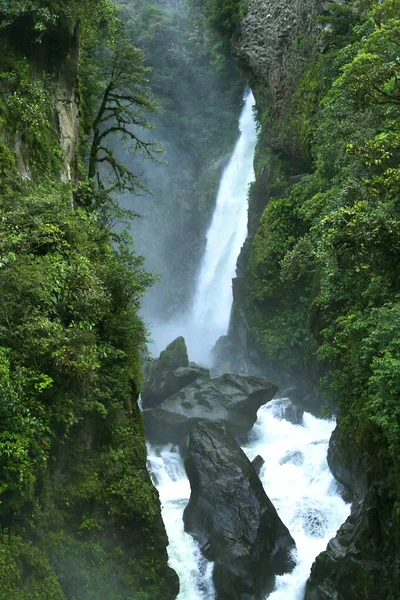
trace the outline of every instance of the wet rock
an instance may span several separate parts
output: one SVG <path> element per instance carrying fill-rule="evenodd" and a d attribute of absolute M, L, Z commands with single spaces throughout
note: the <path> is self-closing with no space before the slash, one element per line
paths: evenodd
<path fill-rule="evenodd" d="M 303 421 L 304 410 L 299 406 L 296 405 L 291 402 L 289 402 L 284 411 L 282 417 L 284 419 L 295 425 L 302 425 Z"/>
<path fill-rule="evenodd" d="M 191 485 L 191 497 L 184 513 L 185 529 L 192 534 L 199 543 L 206 558 L 215 561 L 213 578 L 218 600 L 260 599 L 273 588 L 275 575 L 290 571 L 294 565 L 289 552 L 296 546 L 288 530 L 280 519 L 273 505 L 267 496 L 253 466 L 225 426 L 221 423 L 200 421 L 191 432 L 188 441 L 188 454 L 185 465 Z"/>
<path fill-rule="evenodd" d="M 338 427 L 336 427 L 331 436 L 328 449 L 327 459 L 330 470 L 337 480 L 344 486 L 347 491 L 347 496 L 351 497 L 353 493 L 352 489 L 356 480 L 355 465 L 350 456 L 347 456 L 346 446 L 341 443 L 340 436 L 340 431 Z M 366 486 L 364 482 L 363 487 Z"/>
<path fill-rule="evenodd" d="M 394 581 L 400 581 L 399 567 L 400 561 L 394 547 L 388 548 L 385 538 L 389 527 L 393 527 L 391 520 L 392 511 L 388 499 L 390 492 L 380 470 L 376 472 L 371 471 L 371 462 L 367 464 L 360 453 L 340 432 L 338 427 L 332 435 L 328 455 L 328 461 L 333 474 L 351 492 L 353 500 L 351 514 L 328 545 L 326 551 L 320 554 L 314 563 L 306 587 L 305 600 L 394 600 L 398 599 L 398 585 L 393 585 Z"/>
<path fill-rule="evenodd" d="M 270 401 L 276 393 L 277 387 L 268 380 L 256 377 L 227 374 L 214 380 L 208 374 L 200 376 L 192 383 L 167 398 L 156 408 L 143 411 L 147 438 L 154 443 L 165 443 L 170 442 L 180 444 L 187 433 L 199 420 L 222 421 L 226 423 L 232 433 L 236 436 L 248 433 L 256 421 L 258 409 L 264 404 Z"/>
<path fill-rule="evenodd" d="M 185 341 L 183 337 L 178 337 L 161 353 L 159 358 L 153 361 L 150 367 L 149 371 L 142 394 L 142 401 L 144 409 L 157 406 L 168 397 L 195 380 L 198 376 L 208 374 L 207 370 L 197 366 L 190 366 Z"/>
<path fill-rule="evenodd" d="M 171 443 L 182 445 L 186 437 L 192 428 L 199 420 L 199 418 L 189 418 L 183 415 L 165 410 L 161 408 L 156 408 L 149 410 L 143 411 L 146 438 L 149 442 L 162 445 Z"/>
<path fill-rule="evenodd" d="M 319 555 L 313 565 L 306 589 L 305 600 L 355 600 L 390 599 L 388 595 L 379 593 L 382 588 L 382 565 L 380 561 L 382 557 L 382 549 L 380 545 L 379 523 L 377 499 L 373 491 L 361 502 L 355 505 L 349 518 L 341 527 L 336 535 L 329 543 L 326 551 Z"/>
<path fill-rule="evenodd" d="M 319 45 L 318 40 L 319 27 L 316 19 L 321 13 L 324 0 L 247 0 L 245 13 L 241 22 L 239 34 L 235 38 L 232 48 L 251 77 L 250 81 L 263 82 L 264 101 L 271 107 L 273 117 L 278 118 L 287 105 L 288 100 L 295 91 L 299 75 L 304 67 L 304 63 L 312 50 Z M 269 143 L 273 149 L 293 149 L 294 142 L 291 138 L 284 142 L 281 135 L 273 129 L 273 119 L 270 129 L 272 136 Z M 295 42 L 303 39 L 308 41 L 303 45 Z M 257 85 L 252 88 L 257 92 Z"/>
<path fill-rule="evenodd" d="M 252 464 L 257 474 L 258 475 L 259 475 L 262 468 L 265 463 L 264 459 L 259 455 L 258 455 L 253 459 Z"/>
<path fill-rule="evenodd" d="M 278 418 L 286 420 L 291 423 L 297 425 L 302 425 L 303 422 L 304 408 L 298 405 L 293 403 L 289 398 L 282 398 L 275 403 L 274 413 Z"/>
<path fill-rule="evenodd" d="M 287 394 L 294 409 L 298 414 L 308 412 L 318 418 L 322 417 L 323 408 L 326 404 L 326 400 L 319 389 L 313 386 L 312 382 L 305 380 L 300 382 L 300 381 L 295 385 L 283 390 L 282 394 Z M 293 424 L 302 424 L 302 420 L 298 423 Z"/>

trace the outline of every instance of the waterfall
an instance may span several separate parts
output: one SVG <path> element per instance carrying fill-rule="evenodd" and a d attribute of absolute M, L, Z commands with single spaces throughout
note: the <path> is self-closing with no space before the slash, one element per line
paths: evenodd
<path fill-rule="evenodd" d="M 149 470 L 160 495 L 163 519 L 170 542 L 168 548 L 169 564 L 178 574 L 180 581 L 180 591 L 177 600 L 212 600 L 214 596 L 214 590 L 212 580 L 212 564 L 205 560 L 202 556 L 198 546 L 190 535 L 184 532 L 183 517 L 183 511 L 190 498 L 190 485 L 186 475 L 182 459 L 177 449 L 170 445 L 159 448 L 148 447 L 148 456 Z"/>
<path fill-rule="evenodd" d="M 235 276 L 237 259 L 247 235 L 247 196 L 249 184 L 254 180 L 253 160 L 257 136 L 255 119 L 253 115 L 254 99 L 250 91 L 245 97 L 243 110 L 239 122 L 240 135 L 231 158 L 222 175 L 216 202 L 216 206 L 210 227 L 207 234 L 206 249 L 201 264 L 196 288 L 191 308 L 187 313 L 167 323 L 153 323 L 152 328 L 155 339 L 154 354 L 160 353 L 177 335 L 184 335 L 190 359 L 201 364 L 209 365 L 211 360 L 211 350 L 219 337 L 227 333 L 233 299 L 232 292 L 232 280 Z"/>
<path fill-rule="evenodd" d="M 241 133 L 233 154 L 222 176 L 217 198 L 216 207 L 208 234 L 205 254 L 202 263 L 190 317 L 192 327 L 187 340 L 189 355 L 195 360 L 209 362 L 209 354 L 218 338 L 227 333 L 233 299 L 231 283 L 235 276 L 237 259 L 247 235 L 247 196 L 249 184 L 254 180 L 253 160 L 257 136 L 253 113 L 254 99 L 250 92 L 246 97 L 244 108 L 240 118 L 239 127 Z"/>
<path fill-rule="evenodd" d="M 274 400 L 259 410 L 257 422 L 249 436 L 249 443 L 244 450 L 251 460 L 259 453 L 265 461 L 260 477 L 267 493 L 296 542 L 296 566 L 293 572 L 277 578 L 275 590 L 269 595 L 269 600 L 301 600 L 312 563 L 348 515 L 349 508 L 340 497 L 326 460 L 329 439 L 335 422 L 317 419 L 305 412 L 302 425 L 294 425 L 283 418 L 288 398 Z M 256 128 L 252 113 L 254 102 L 252 95 L 248 93 L 240 120 L 240 136 L 233 155 L 222 176 L 215 212 L 207 237 L 207 244 L 191 311 L 176 321 L 154 331 L 160 351 L 178 335 L 185 335 L 190 359 L 207 364 L 211 350 L 218 337 L 227 332 L 232 302 L 231 280 L 234 276 L 236 261 L 247 232 L 247 189 L 254 176 L 252 165 L 256 140 Z M 211 579 L 212 566 L 202 558 L 199 548 L 190 536 L 184 532 L 182 516 L 190 495 L 190 488 L 179 452 L 170 446 L 149 448 L 149 466 L 160 494 L 163 516 L 170 542 L 168 550 L 170 565 L 178 572 L 182 588 L 177 600 L 213 600 L 215 596 Z"/>

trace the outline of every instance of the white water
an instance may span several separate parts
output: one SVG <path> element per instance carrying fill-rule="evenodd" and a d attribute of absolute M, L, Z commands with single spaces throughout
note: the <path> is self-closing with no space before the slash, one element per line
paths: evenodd
<path fill-rule="evenodd" d="M 201 264 L 200 271 L 191 309 L 187 313 L 168 323 L 153 323 L 152 327 L 155 338 L 154 353 L 158 353 L 177 336 L 184 335 L 190 358 L 198 363 L 210 365 L 211 351 L 218 338 L 226 333 L 228 329 L 231 309 L 233 300 L 231 282 L 235 276 L 237 259 L 247 235 L 247 196 L 249 184 L 254 180 L 253 160 L 257 136 L 253 113 L 254 99 L 250 92 L 246 97 L 239 123 L 240 135 L 232 156 L 222 175 L 216 202 L 216 206 L 211 225 L 207 234 L 206 250 Z"/>
<path fill-rule="evenodd" d="M 198 546 L 190 535 L 184 532 L 183 519 L 183 511 L 190 497 L 190 485 L 185 473 L 183 462 L 178 451 L 169 446 L 158 448 L 148 447 L 148 456 L 149 468 L 159 492 L 162 509 L 162 515 L 170 542 L 168 548 L 169 564 L 178 574 L 180 581 L 180 592 L 176 600 L 210 600 L 214 598 L 214 592 L 211 578 L 212 574 L 212 563 L 208 563 L 202 556 Z"/>
<path fill-rule="evenodd" d="M 251 460 L 259 454 L 264 458 L 265 462 L 260 474 L 264 488 L 296 542 L 296 566 L 293 572 L 277 578 L 275 590 L 268 596 L 269 600 L 302 600 L 306 581 L 315 557 L 326 548 L 327 544 L 347 517 L 351 508 L 342 500 L 337 491 L 335 481 L 328 467 L 326 458 L 329 440 L 335 425 L 334 421 L 320 420 L 305 412 L 302 425 L 294 425 L 280 418 L 288 399 L 276 399 L 260 409 L 257 422 L 251 433 L 252 442 L 244 450 Z"/>
<path fill-rule="evenodd" d="M 293 572 L 277 578 L 275 590 L 269 595 L 269 600 L 302 600 L 306 581 L 316 555 L 321 552 L 349 513 L 349 508 L 337 493 L 334 480 L 327 466 L 326 457 L 329 439 L 335 422 L 319 420 L 306 413 L 302 425 L 294 425 L 281 418 L 287 399 L 277 399 L 260 409 L 257 422 L 251 433 L 248 447 L 244 449 L 251 460 L 259 453 L 266 461 L 260 476 L 266 491 L 296 542 L 296 566 Z M 256 135 L 252 113 L 253 99 L 251 95 L 247 97 L 240 123 L 241 135 L 232 158 L 222 177 L 215 214 L 207 238 L 207 247 L 191 312 L 179 321 L 155 329 L 158 349 L 162 349 L 178 335 L 184 335 L 188 345 L 190 359 L 207 364 L 212 346 L 219 337 L 227 332 L 232 301 L 231 283 L 238 254 L 246 236 L 247 208 L 246 197 L 248 184 L 253 178 L 252 164 Z M 149 448 L 149 465 L 160 494 L 163 516 L 170 542 L 168 550 L 170 564 L 180 576 L 181 588 L 178 600 L 213 600 L 212 566 L 203 559 L 192 537 L 184 533 L 182 515 L 190 495 L 190 488 L 180 456 L 170 445 L 162 448 Z"/>
<path fill-rule="evenodd" d="M 305 412 L 303 425 L 294 425 L 281 418 L 287 399 L 276 399 L 260 409 L 257 422 L 250 435 L 251 442 L 244 450 L 251 460 L 260 453 L 265 462 L 260 474 L 265 490 L 296 542 L 295 560 L 296 566 L 292 573 L 277 577 L 275 590 L 268 596 L 268 600 L 302 600 L 306 581 L 315 557 L 326 548 L 328 542 L 348 516 L 350 508 L 337 493 L 335 481 L 329 470 L 326 459 L 329 439 L 335 425 L 334 421 L 320 420 Z M 193 539 L 184 532 L 182 519 L 183 511 L 190 497 L 190 486 L 185 474 L 182 460 L 177 452 L 167 446 L 162 448 L 149 448 L 149 464 L 160 494 L 163 516 L 170 542 L 168 550 L 170 564 L 180 576 L 181 590 L 177 600 L 214 600 L 214 594 L 211 577 L 213 564 L 206 563 Z"/>

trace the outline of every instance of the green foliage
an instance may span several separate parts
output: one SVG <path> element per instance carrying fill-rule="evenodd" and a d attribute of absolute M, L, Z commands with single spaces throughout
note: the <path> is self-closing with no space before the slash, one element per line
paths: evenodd
<path fill-rule="evenodd" d="M 25 149 L 26 161 L 35 175 L 45 172 L 49 175 L 54 174 L 60 169 L 61 153 L 58 140 L 54 126 L 54 112 L 53 99 L 55 92 L 55 86 L 51 77 L 44 75 L 41 81 L 33 78 L 27 59 L 22 59 L 14 62 L 10 70 L 5 70 L 0 73 L 0 95 L 3 100 L 4 118 L 3 125 L 7 138 L 20 140 L 22 145 L 21 152 Z"/>
<path fill-rule="evenodd" d="M 15 165 L 15 156 L 14 154 L 7 145 L 0 143 L 0 193 L 1 195 L 9 193 L 14 189 L 17 176 Z"/>
<path fill-rule="evenodd" d="M 293 276 L 289 272 L 289 268 L 283 269 L 282 265 L 285 258 L 297 249 L 297 257 L 299 248 L 295 241 L 301 236 L 302 225 L 294 210 L 293 202 L 287 199 L 276 199 L 272 198 L 264 212 L 259 229 L 251 245 L 251 254 L 246 274 L 246 301 L 252 308 L 254 323 L 254 332 L 261 346 L 273 363 L 278 364 L 282 359 L 286 359 L 285 367 L 288 371 L 302 360 L 306 360 L 312 346 L 311 337 L 307 331 L 307 323 L 311 292 L 308 269 L 297 270 Z M 298 294 L 300 289 L 302 295 L 299 301 Z"/>
<path fill-rule="evenodd" d="M 237 30 L 240 25 L 245 13 L 246 5 L 242 0 L 208 0 L 207 5 L 208 19 L 210 23 L 220 35 L 230 40 L 232 36 Z"/>
<path fill-rule="evenodd" d="M 294 109 L 290 123 L 313 159 L 313 173 L 296 185 L 281 199 L 270 199 L 250 248 L 246 275 L 246 303 L 258 341 L 275 365 L 293 358 L 293 343 L 299 350 L 292 363 L 294 371 L 301 374 L 305 358 L 312 365 L 315 348 L 308 337 L 311 331 L 319 347 L 317 354 L 328 373 L 324 381 L 326 392 L 339 407 L 340 424 L 345 438 L 359 446 L 370 469 L 385 470 L 392 489 L 386 510 L 389 518 L 396 519 L 400 485 L 400 417 L 398 402 L 400 391 L 399 369 L 400 353 L 399 340 L 400 280 L 398 270 L 400 262 L 400 188 L 399 73 L 398 50 L 400 4 L 397 0 L 370 3 L 371 11 L 354 13 L 351 5 L 338 5 L 324 34 L 327 50 L 323 56 L 315 56 L 309 64 L 292 99 Z M 288 120 L 279 124 L 284 135 Z"/>
<path fill-rule="evenodd" d="M 37 189 L 18 201 L 2 202 L 0 255 L 2 259 L 0 285 L 3 310 L 0 320 L 0 344 L 13 350 L 12 360 L 4 353 L 4 386 L 9 392 L 7 411 L 11 410 L 10 396 L 15 397 L 16 407 L 11 413 L 3 435 L 2 454 L 19 459 L 17 465 L 9 468 L 21 472 L 17 480 L 23 487 L 18 503 L 31 497 L 39 462 L 45 461 L 51 440 L 45 437 L 57 422 L 67 433 L 82 417 L 81 411 L 93 410 L 105 418 L 114 405 L 115 391 L 109 390 L 111 383 L 101 374 L 112 364 L 120 384 L 134 368 L 136 377 L 139 370 L 139 349 L 145 342 L 144 328 L 136 314 L 140 298 L 151 279 L 141 271 L 141 259 L 129 253 L 124 245 L 120 250 L 111 250 L 111 234 L 99 226 L 96 214 L 72 210 L 70 196 L 56 187 L 54 190 Z M 17 429 L 14 415 L 19 415 L 21 422 Z M 10 450 L 10 444 L 22 449 L 17 452 Z M 121 391 L 129 396 L 129 387 Z M 2 488 L 7 493 L 6 479 Z M 123 394 L 117 403 L 125 400 Z M 14 506 L 8 501 L 9 510 Z"/>
<path fill-rule="evenodd" d="M 156 367 L 162 370 L 166 370 L 170 369 L 174 370 L 180 367 L 187 367 L 189 363 L 186 344 L 183 337 L 179 337 L 170 343 L 164 351 L 162 351 L 156 363 Z"/>
<path fill-rule="evenodd" d="M 0 28 L 7 28 L 13 25 L 18 25 L 19 21 L 24 20 L 28 21 L 36 38 L 36 42 L 40 42 L 44 34 L 55 27 L 60 25 L 60 22 L 66 21 L 70 24 L 75 24 L 81 19 L 91 20 L 91 23 L 101 20 L 105 22 L 110 19 L 115 15 L 115 5 L 109 0 L 67 0 L 63 2 L 56 0 L 0 0 Z"/>
<path fill-rule="evenodd" d="M 153 598 L 161 598 L 162 578 L 171 579 L 171 589 L 175 589 L 175 581 L 167 569 L 165 553 L 166 538 L 159 511 L 158 497 L 146 470 L 146 454 L 142 420 L 136 402 L 141 382 L 141 357 L 145 349 L 146 331 L 137 313 L 143 293 L 153 279 L 142 270 L 142 259 L 134 254 L 127 234 L 116 234 L 108 227 L 114 212 L 105 206 L 106 196 L 102 197 L 99 212 L 95 211 L 96 197 L 90 204 L 90 210 L 72 208 L 70 190 L 58 186 L 30 187 L 16 198 L 2 199 L 0 229 L 0 294 L 2 305 L 0 321 L 0 461 L 2 472 L 0 492 L 0 522 L 4 528 L 14 525 L 13 515 L 18 514 L 27 538 L 34 533 L 36 544 L 51 556 L 54 581 L 60 581 L 66 597 L 99 598 L 125 600 L 137 591 L 149 589 Z M 36 564 L 26 566 L 30 577 L 36 578 Z M 112 532 L 112 540 L 104 541 L 105 531 Z"/>
<path fill-rule="evenodd" d="M 24 542 L 19 536 L 0 534 L 0 600 L 65 600 L 66 598 L 45 553 L 31 543 Z"/>
<path fill-rule="evenodd" d="M 141 53 L 119 37 L 115 6 L 107 0 L 88 2 L 0 2 L 0 19 L 4 32 L 0 55 L 11 48 L 0 72 L 0 299 L 1 305 L 0 328 L 0 598 L 20 600 L 64 600 L 68 598 L 119 600 L 150 597 L 159 600 L 177 596 L 176 574 L 167 567 L 166 536 L 161 517 L 158 496 L 146 470 L 146 450 L 142 419 L 137 403 L 142 377 L 141 361 L 146 349 L 146 330 L 138 313 L 144 292 L 154 279 L 142 270 L 143 259 L 135 254 L 132 238 L 122 230 L 131 216 L 107 193 L 106 187 L 85 178 L 75 187 L 59 183 L 61 157 L 54 108 L 58 70 L 69 57 L 57 57 L 48 68 L 41 59 L 41 47 L 46 54 L 51 40 L 60 48 L 77 42 L 71 36 L 79 21 L 82 52 L 80 95 L 85 126 L 89 127 L 99 114 L 103 120 L 98 132 L 104 144 L 104 127 L 144 124 L 143 109 L 151 108 L 144 81 L 147 69 L 143 67 Z M 129 89 L 136 108 L 135 121 L 129 121 L 129 103 L 120 95 Z M 93 76 L 101 75 L 92 89 L 90 80 L 83 77 L 84 66 L 95 65 Z M 108 93 L 114 94 L 114 105 L 98 111 L 108 83 Z M 17 171 L 23 161 L 32 175 L 32 181 L 22 181 Z M 25 32 L 20 52 L 15 51 L 14 39 Z M 16 139 L 20 150 L 13 152 Z M 119 67 L 119 79 L 112 78 Z"/>
<path fill-rule="evenodd" d="M 110 140 L 127 141 L 127 148 L 138 162 L 138 156 L 155 160 L 158 154 L 162 154 L 162 150 L 155 142 L 148 140 L 140 130 L 151 128 L 147 118 L 148 113 L 157 110 L 146 82 L 146 76 L 149 69 L 144 66 L 142 52 L 131 44 L 125 36 L 124 32 L 119 30 L 117 39 L 109 50 L 103 47 L 104 54 L 101 58 L 101 73 L 103 84 L 103 90 L 96 115 L 91 123 L 92 141 L 89 155 L 88 176 L 92 180 L 97 173 L 98 180 L 107 193 L 118 191 L 136 193 L 145 187 L 139 176 L 134 174 L 133 167 L 127 166 L 117 155 Z"/>

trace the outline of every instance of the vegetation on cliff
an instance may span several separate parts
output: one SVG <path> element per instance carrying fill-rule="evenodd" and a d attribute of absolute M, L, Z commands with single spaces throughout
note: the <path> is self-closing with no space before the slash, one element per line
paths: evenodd
<path fill-rule="evenodd" d="M 145 125 L 143 106 L 150 107 L 140 52 L 126 43 L 125 50 L 136 57 L 125 80 L 113 84 L 106 67 L 112 61 L 122 34 L 113 4 L 107 1 L 35 2 L 0 2 L 1 41 L 0 46 L 0 298 L 0 598 L 6 600 L 119 599 L 174 599 L 178 586 L 175 573 L 167 567 L 166 539 L 158 497 L 146 469 L 146 449 L 141 415 L 136 402 L 141 384 L 141 359 L 146 343 L 146 331 L 138 313 L 142 296 L 152 277 L 145 273 L 128 234 L 115 232 L 114 223 L 124 221 L 131 215 L 118 209 L 95 169 L 88 173 L 90 143 L 82 143 L 79 165 L 71 164 L 71 183 L 60 183 L 61 164 L 64 158 L 57 127 L 57 99 L 69 76 L 79 85 L 82 142 L 93 141 L 93 115 L 101 115 L 104 132 L 116 123 L 128 128 L 136 115 L 138 124 Z M 101 112 L 106 87 L 114 94 L 114 105 Z M 121 94 L 131 93 L 128 107 Z M 95 87 L 91 76 L 101 73 L 106 77 L 97 77 Z"/>
<path fill-rule="evenodd" d="M 309 370 L 324 375 L 324 388 L 334 406 L 339 406 L 339 421 L 347 446 L 362 455 L 378 494 L 381 509 L 374 526 L 380 537 L 380 551 L 392 567 L 377 583 L 367 576 L 368 597 L 391 598 L 398 587 L 399 574 L 394 557 L 398 556 L 400 523 L 400 413 L 399 404 L 400 386 L 399 305 L 400 223 L 399 190 L 400 176 L 400 101 L 399 76 L 400 3 L 396 0 L 378 2 L 332 4 L 320 19 L 320 34 L 317 45 L 299 76 L 295 91 L 284 96 L 277 115 L 272 105 L 262 105 L 264 81 L 258 81 L 255 87 L 259 105 L 262 134 L 256 157 L 257 180 L 251 189 L 252 233 L 242 260 L 244 281 L 242 303 L 251 324 L 254 338 L 276 373 L 290 369 L 294 380 Z M 265 206 L 258 226 L 254 214 Z M 306 46 L 310 41 L 303 39 L 294 42 Z M 276 143 L 272 148 L 267 142 L 270 138 Z"/>

